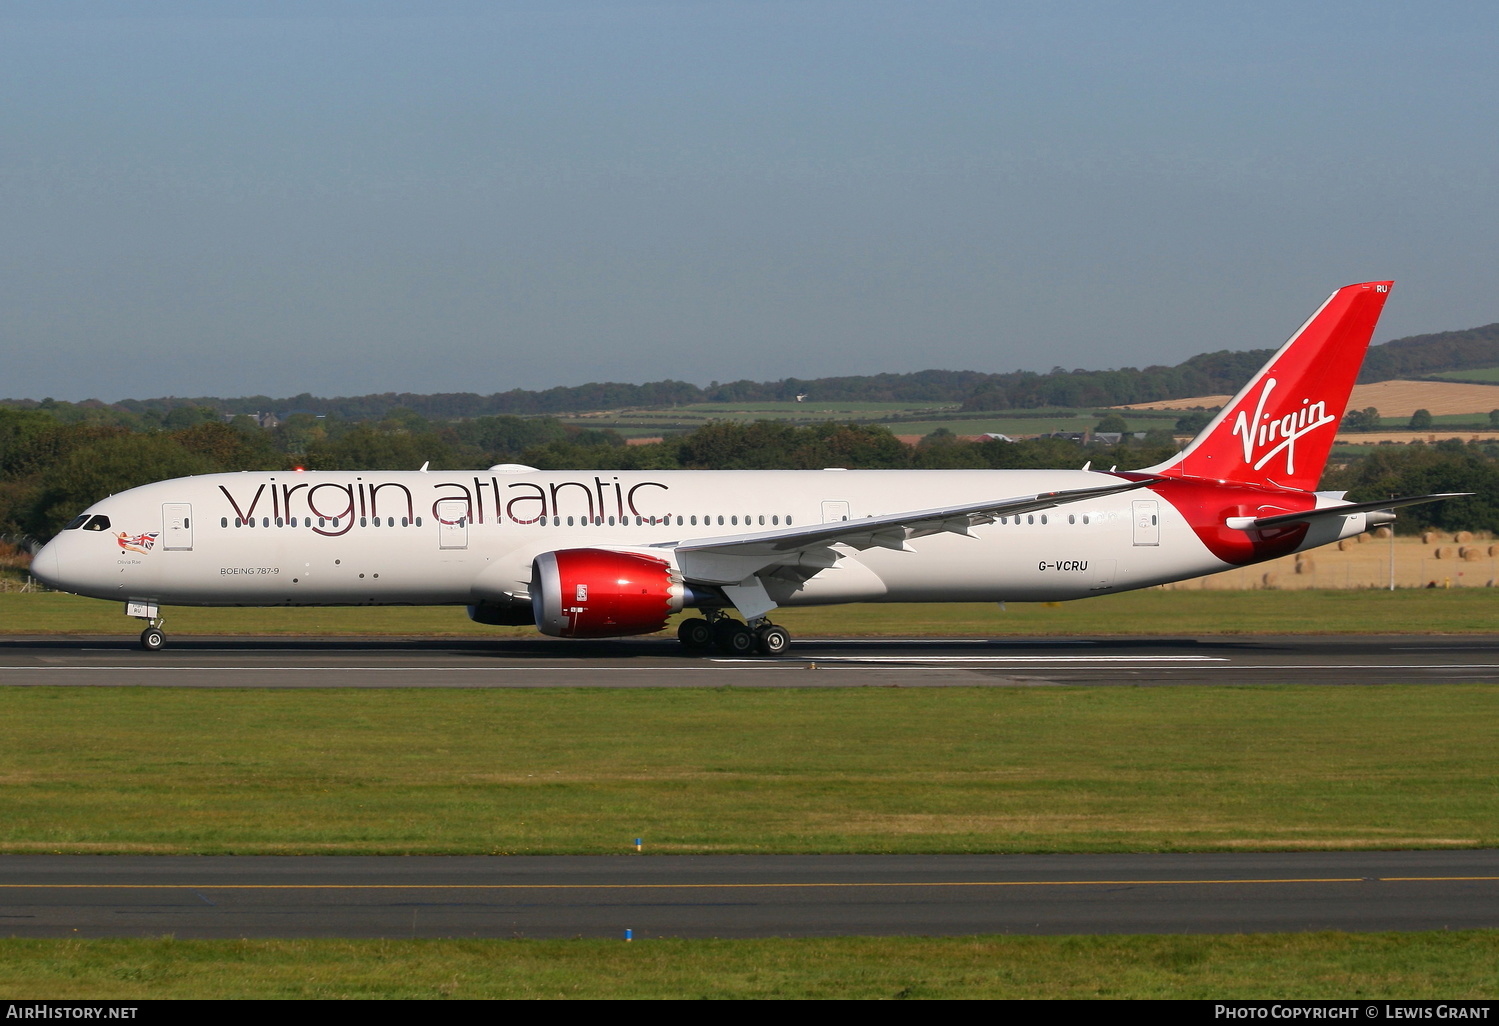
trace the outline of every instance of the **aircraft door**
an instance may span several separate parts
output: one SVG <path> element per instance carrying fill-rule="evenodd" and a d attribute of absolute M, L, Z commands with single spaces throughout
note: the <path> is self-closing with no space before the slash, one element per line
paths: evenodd
<path fill-rule="evenodd" d="M 828 523 L 851 520 L 851 507 L 849 501 L 835 500 L 822 501 L 822 522 Z"/>
<path fill-rule="evenodd" d="M 467 548 L 469 511 L 467 501 L 460 499 L 444 499 L 437 502 L 436 509 L 436 518 L 438 522 L 439 540 L 439 549 L 463 549 Z"/>
<path fill-rule="evenodd" d="M 189 551 L 193 550 L 193 539 L 190 503 L 168 503 L 163 505 L 163 548 L 168 551 L 178 550 Z"/>
<path fill-rule="evenodd" d="M 1132 500 L 1133 518 L 1133 542 L 1135 546 L 1158 546 L 1160 542 L 1159 509 L 1157 500 Z"/>

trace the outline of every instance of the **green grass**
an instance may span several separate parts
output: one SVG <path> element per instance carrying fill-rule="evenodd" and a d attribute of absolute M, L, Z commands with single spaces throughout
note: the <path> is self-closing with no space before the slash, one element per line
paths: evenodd
<path fill-rule="evenodd" d="M 1080 432 L 1093 429 L 1101 419 L 1100 414 L 1089 413 L 1070 417 L 1038 418 L 1011 418 L 1003 415 L 916 421 L 896 421 L 888 424 L 891 431 L 899 435 L 928 434 L 943 427 L 957 435 L 974 435 L 988 433 L 999 433 L 1011 436 L 1041 434 L 1055 431 Z M 1132 432 L 1154 430 L 1171 430 L 1176 420 L 1153 417 L 1142 417 L 1133 415 L 1126 417 L 1127 429 Z"/>
<path fill-rule="evenodd" d="M 1428 379 L 1466 382 L 1489 383 L 1499 383 L 1499 367 L 1469 369 L 1434 373 L 1423 376 Z"/>
<path fill-rule="evenodd" d="M 905 636 L 1168 635 L 1312 633 L 1491 633 L 1499 628 L 1499 589 L 1466 588 L 1445 590 L 1261 591 L 1146 590 L 1065 603 L 1010 603 L 1003 609 L 992 603 L 865 604 L 781 609 L 774 616 L 796 636 Z M 493 627 L 472 623 L 461 607 L 165 608 L 168 635 L 229 635 L 538 637 L 534 629 Z M 124 639 L 139 631 L 140 623 L 124 617 L 122 604 L 55 593 L 0 593 L 0 635 L 117 635 Z"/>
<path fill-rule="evenodd" d="M 928 937 L 777 939 L 723 941 L 313 940 L 0 940 L 0 992 L 13 1000 L 211 998 L 785 998 L 1151 998 L 1215 1000 L 1276 999 L 1493 999 L 1499 991 L 1499 931 L 1458 931 L 1403 934 L 1266 934 L 1246 936 Z"/>
<path fill-rule="evenodd" d="M 1463 847 L 1499 844 L 1499 685 L 1380 687 L 964 688 L 533 690 L 214 690 L 125 688 L 0 688 L 0 773 L 7 813 L 0 821 L 0 853 L 611 853 L 643 836 L 648 853 L 1264 850 Z"/>

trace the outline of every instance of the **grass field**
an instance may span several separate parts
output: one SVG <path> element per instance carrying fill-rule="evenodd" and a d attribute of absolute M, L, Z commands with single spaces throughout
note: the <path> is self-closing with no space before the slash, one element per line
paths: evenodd
<path fill-rule="evenodd" d="M 228 690 L 28 687 L 0 689 L 0 772 L 7 814 L 0 821 L 0 853 L 612 853 L 643 836 L 648 853 L 1014 852 L 1399 848 L 1499 844 L 1499 686 L 1452 684 L 1439 687 L 981 688 L 526 690 Z"/>
<path fill-rule="evenodd" d="M 1474 382 L 1490 384 L 1499 384 L 1499 366 L 1490 368 L 1472 369 L 1434 373 L 1426 376 L 1431 379 L 1462 382 Z"/>
<path fill-rule="evenodd" d="M 1146 590 L 1058 604 L 1012 603 L 1003 608 L 991 603 L 909 604 L 869 604 L 779 609 L 774 617 L 796 636 L 854 635 L 858 636 L 1188 635 L 1258 633 L 1489 633 L 1499 630 L 1499 588 L 1424 589 L 1397 590 L 1273 591 Z M 166 607 L 168 635 L 234 635 L 539 637 L 532 627 L 491 627 L 470 622 L 462 607 L 264 608 L 228 609 Z M 6 634 L 119 635 L 123 640 L 140 631 L 140 622 L 124 617 L 122 604 L 55 593 L 0 593 L 0 638 Z"/>
<path fill-rule="evenodd" d="M 1406 934 L 1270 934 L 1247 936 L 852 938 L 709 941 L 400 941 L 0 940 L 0 992 L 13 999 L 290 998 L 316 999 L 463 998 L 977 998 L 1354 999 L 1484 999 L 1499 993 L 1499 931 L 1456 931 Z"/>

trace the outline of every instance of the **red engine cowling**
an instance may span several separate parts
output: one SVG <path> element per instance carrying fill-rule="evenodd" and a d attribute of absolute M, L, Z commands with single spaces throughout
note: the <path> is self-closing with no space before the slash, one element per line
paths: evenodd
<path fill-rule="evenodd" d="M 574 638 L 611 637 L 650 633 L 663 629 L 669 616 L 682 610 L 684 588 L 672 578 L 670 565 L 663 559 L 633 553 L 583 548 L 542 553 L 534 559 L 530 592 L 537 628 L 549 636 Z"/>

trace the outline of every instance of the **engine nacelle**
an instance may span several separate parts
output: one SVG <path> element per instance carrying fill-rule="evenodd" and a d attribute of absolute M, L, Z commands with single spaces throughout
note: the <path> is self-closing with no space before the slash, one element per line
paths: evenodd
<path fill-rule="evenodd" d="M 651 633 L 663 629 L 669 616 L 682 610 L 685 591 L 666 560 L 634 553 L 584 548 L 544 552 L 533 561 L 530 592 L 536 625 L 541 632 L 554 637 L 597 638 Z"/>

